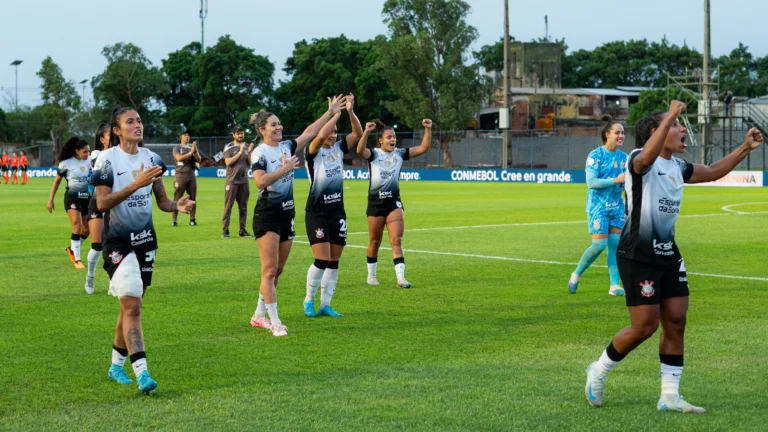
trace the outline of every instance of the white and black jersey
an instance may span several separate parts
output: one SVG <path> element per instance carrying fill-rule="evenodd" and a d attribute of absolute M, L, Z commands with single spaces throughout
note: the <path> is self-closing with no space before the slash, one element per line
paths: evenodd
<path fill-rule="evenodd" d="M 343 154 L 347 154 L 349 150 L 345 138 L 336 142 L 329 148 L 320 147 L 316 153 L 312 154 L 307 146 L 305 150 L 305 163 L 310 183 L 310 189 L 305 211 L 316 213 L 336 213 L 344 211 L 343 196 Z"/>
<path fill-rule="evenodd" d="M 87 159 L 80 160 L 73 157 L 59 163 L 57 174 L 67 181 L 66 189 L 65 202 L 69 200 L 86 199 L 90 199 L 89 181 L 92 171 L 91 161 Z"/>
<path fill-rule="evenodd" d="M 94 167 L 99 154 L 102 152 L 99 150 L 94 150 L 90 152 L 90 154 L 91 166 Z"/>
<path fill-rule="evenodd" d="M 293 193 L 294 174 L 292 169 L 274 183 L 259 191 L 254 214 L 261 216 L 277 213 L 282 216 L 293 216 L 295 212 Z M 262 143 L 251 153 L 251 171 L 263 170 L 268 174 L 279 170 L 294 154 L 297 148 L 297 142 L 293 140 L 282 141 L 275 147 Z"/>
<path fill-rule="evenodd" d="M 157 249 L 157 238 L 152 219 L 152 184 L 137 190 L 125 200 L 106 213 L 104 231 L 104 251 L 105 255 L 110 251 L 119 251 L 123 256 L 132 250 L 145 251 Z M 120 147 L 114 147 L 102 152 L 97 160 L 91 182 L 95 186 L 107 186 L 111 188 L 113 193 L 123 189 L 134 181 L 139 175 L 142 165 L 146 171 L 155 166 L 160 166 L 164 173 L 167 169 L 161 158 L 153 152 L 143 147 L 138 147 L 138 153 L 134 155 L 125 153 Z"/>
<path fill-rule="evenodd" d="M 643 173 L 634 173 L 633 160 L 640 153 L 641 149 L 636 149 L 628 157 L 625 188 L 628 205 L 628 214 L 617 251 L 617 256 L 653 264 L 664 265 L 676 264 L 682 258 L 675 242 L 675 223 L 681 208 L 684 183 L 690 180 L 694 169 L 692 164 L 679 158 L 664 159 L 660 157 Z"/>
<path fill-rule="evenodd" d="M 370 168 L 369 203 L 375 204 L 382 203 L 386 200 L 391 199 L 399 199 L 399 177 L 404 161 L 409 159 L 409 149 L 403 148 L 397 148 L 391 152 L 386 152 L 378 148 L 371 150 L 371 154 L 368 160 Z"/>

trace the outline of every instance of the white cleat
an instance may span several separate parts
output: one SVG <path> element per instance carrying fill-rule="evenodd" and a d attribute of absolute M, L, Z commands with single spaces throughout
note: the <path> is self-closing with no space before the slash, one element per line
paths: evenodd
<path fill-rule="evenodd" d="M 660 411 L 667 411 L 687 413 L 702 414 L 707 413 L 706 408 L 695 406 L 685 401 L 681 395 L 679 395 L 673 398 L 668 398 L 662 397 L 657 404 L 657 409 Z"/>
<path fill-rule="evenodd" d="M 108 295 L 111 296 L 117 297 L 117 294 L 115 289 L 114 286 L 110 280 L 110 282 L 108 291 Z"/>
<path fill-rule="evenodd" d="M 379 281 L 377 280 L 376 276 L 373 276 L 369 275 L 367 279 L 367 284 L 370 285 L 380 285 Z"/>
<path fill-rule="evenodd" d="M 273 336 L 280 337 L 284 337 L 288 335 L 287 331 L 287 327 L 281 324 L 273 324 L 270 330 L 273 335 Z"/>
<path fill-rule="evenodd" d="M 589 403 L 595 407 L 601 407 L 603 400 L 603 391 L 607 375 L 601 374 L 598 370 L 596 362 L 592 362 L 588 367 L 586 371 L 587 375 L 587 379 L 585 389 L 585 394 Z"/>
<path fill-rule="evenodd" d="M 610 286 L 608 294 L 610 295 L 615 296 L 625 296 L 625 291 L 621 286 L 617 285 Z"/>
<path fill-rule="evenodd" d="M 95 290 L 94 281 L 94 277 L 88 276 L 86 277 L 85 286 L 85 290 L 87 294 L 93 294 Z"/>
<path fill-rule="evenodd" d="M 398 279 L 397 286 L 400 288 L 411 288 L 412 286 L 412 284 L 406 280 L 404 279 L 400 279 L 399 281 Z"/>

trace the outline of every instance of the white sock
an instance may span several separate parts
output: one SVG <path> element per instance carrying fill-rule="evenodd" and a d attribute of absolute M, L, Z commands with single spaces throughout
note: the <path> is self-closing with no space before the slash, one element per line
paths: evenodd
<path fill-rule="evenodd" d="M 322 282 L 323 289 L 321 297 L 321 307 L 329 305 L 332 299 L 336 286 L 338 278 L 338 269 L 326 269 L 323 275 Z"/>
<path fill-rule="evenodd" d="M 369 263 L 367 264 L 368 272 L 368 276 L 374 278 L 376 278 L 377 272 L 377 263 Z"/>
<path fill-rule="evenodd" d="M 320 285 L 321 281 L 324 277 L 324 273 L 328 270 L 321 269 L 312 264 L 309 268 L 307 274 L 306 296 L 305 300 L 309 301 L 314 300 L 317 290 Z"/>
<path fill-rule="evenodd" d="M 620 362 L 614 361 L 610 359 L 608 355 L 606 350 L 604 350 L 597 363 L 597 365 L 602 372 L 606 374 L 616 367 Z"/>
<path fill-rule="evenodd" d="M 74 255 L 75 259 L 75 261 L 80 261 L 80 249 L 81 241 L 79 240 L 71 240 L 71 249 Z"/>
<path fill-rule="evenodd" d="M 88 276 L 92 278 L 95 277 L 95 272 L 100 258 L 101 252 L 97 251 L 93 249 L 90 249 L 88 255 L 87 259 L 88 263 Z"/>
<path fill-rule="evenodd" d="M 121 367 L 124 365 L 126 358 L 127 357 L 123 355 L 113 348 L 112 353 L 112 363 Z"/>
<path fill-rule="evenodd" d="M 254 316 L 257 318 L 261 318 L 265 317 L 267 309 L 262 295 L 260 293 L 256 309 L 255 310 Z"/>
<path fill-rule="evenodd" d="M 274 325 L 278 325 L 282 324 L 278 316 L 277 309 L 277 303 L 273 303 L 271 304 L 266 304 L 267 312 L 268 310 L 270 320 L 273 326 Z"/>
<path fill-rule="evenodd" d="M 404 263 L 400 263 L 395 265 L 395 269 L 396 275 L 398 281 L 403 280 L 405 280 L 405 265 Z"/>
<path fill-rule="evenodd" d="M 661 394 L 663 398 L 670 399 L 676 398 L 679 394 L 679 386 L 683 368 L 682 366 L 673 366 L 661 363 Z"/>
<path fill-rule="evenodd" d="M 580 279 L 580 275 L 579 277 L 574 271 L 571 276 L 569 282 L 573 284 L 574 283 L 578 283 Z"/>
<path fill-rule="evenodd" d="M 132 366 L 134 373 L 137 378 L 145 371 L 147 371 L 147 363 L 146 358 L 142 358 L 132 362 Z"/>

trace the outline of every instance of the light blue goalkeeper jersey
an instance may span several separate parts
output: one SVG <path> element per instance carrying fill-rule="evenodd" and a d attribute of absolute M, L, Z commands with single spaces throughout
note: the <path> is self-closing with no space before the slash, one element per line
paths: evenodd
<path fill-rule="evenodd" d="M 586 167 L 586 172 L 588 176 L 591 174 L 598 179 L 604 179 L 615 178 L 625 171 L 627 160 L 627 154 L 618 149 L 613 152 L 607 150 L 602 146 L 592 151 L 587 158 Z M 590 215 L 610 213 L 624 213 L 625 207 L 622 196 L 623 184 L 615 184 L 604 188 L 598 189 L 589 188 L 587 197 L 586 212 Z"/>

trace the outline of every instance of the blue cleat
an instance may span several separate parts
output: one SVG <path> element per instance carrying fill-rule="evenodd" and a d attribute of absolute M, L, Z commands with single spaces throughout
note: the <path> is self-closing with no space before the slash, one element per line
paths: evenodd
<path fill-rule="evenodd" d="M 322 316 L 335 317 L 342 317 L 343 315 L 337 312 L 329 305 L 326 305 L 321 307 L 318 311 L 318 315 Z"/>
<path fill-rule="evenodd" d="M 569 293 L 574 294 L 577 292 L 578 284 L 578 282 L 573 283 L 569 281 L 568 284 L 568 289 Z"/>
<path fill-rule="evenodd" d="M 138 378 L 138 386 L 141 393 L 148 395 L 158 388 L 158 383 L 153 379 L 149 375 L 148 371 L 144 371 Z"/>
<path fill-rule="evenodd" d="M 127 375 L 121 366 L 112 363 L 108 372 L 108 379 L 124 385 L 132 384 L 134 382 Z"/>
<path fill-rule="evenodd" d="M 304 307 L 304 312 L 305 316 L 309 318 L 313 318 L 317 316 L 315 312 L 314 304 L 314 300 L 305 300 L 303 305 Z"/>
<path fill-rule="evenodd" d="M 609 295 L 616 296 L 625 296 L 625 291 L 622 287 L 617 285 L 618 286 L 611 286 L 609 290 Z"/>

